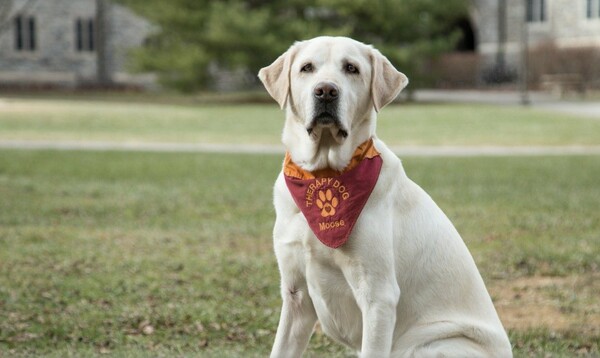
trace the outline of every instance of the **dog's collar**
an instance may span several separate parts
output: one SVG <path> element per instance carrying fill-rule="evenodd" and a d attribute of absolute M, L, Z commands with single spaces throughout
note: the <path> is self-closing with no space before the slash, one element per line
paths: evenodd
<path fill-rule="evenodd" d="M 294 201 L 305 217 L 309 226 L 319 240 L 328 247 L 336 248 L 346 243 L 360 214 L 376 184 L 382 165 L 382 158 L 374 146 L 373 140 L 369 139 L 357 148 L 349 164 L 341 171 L 327 169 L 310 172 L 302 169 L 292 161 L 290 154 L 286 153 L 283 170 L 285 181 Z"/>

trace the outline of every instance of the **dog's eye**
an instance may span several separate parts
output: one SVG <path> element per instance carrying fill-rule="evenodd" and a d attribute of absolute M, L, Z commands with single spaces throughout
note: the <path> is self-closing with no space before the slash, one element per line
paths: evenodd
<path fill-rule="evenodd" d="M 311 72 L 313 71 L 313 67 L 312 63 L 306 63 L 300 70 L 300 72 Z"/>
<path fill-rule="evenodd" d="M 358 67 L 350 63 L 349 63 L 345 65 L 345 70 L 347 73 L 354 74 L 358 74 L 359 72 Z"/>

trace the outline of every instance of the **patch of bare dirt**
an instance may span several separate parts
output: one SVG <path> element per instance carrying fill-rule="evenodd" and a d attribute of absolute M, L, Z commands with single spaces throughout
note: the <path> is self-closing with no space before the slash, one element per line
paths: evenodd
<path fill-rule="evenodd" d="M 533 328 L 546 328 L 552 331 L 571 331 L 587 335 L 600 335 L 600 273 L 594 273 L 574 276 L 558 277 L 536 276 L 497 281 L 490 283 L 488 287 L 499 315 L 506 329 L 516 329 L 521 330 Z"/>

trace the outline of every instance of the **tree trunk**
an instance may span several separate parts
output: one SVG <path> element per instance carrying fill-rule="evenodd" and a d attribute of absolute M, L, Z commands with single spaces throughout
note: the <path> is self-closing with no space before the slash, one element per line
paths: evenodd
<path fill-rule="evenodd" d="M 101 86 L 108 86 L 112 84 L 112 79 L 108 53 L 109 55 L 108 47 L 110 24 L 110 18 L 109 14 L 110 8 L 110 3 L 106 0 L 96 0 L 96 46 L 97 68 L 97 83 Z"/>

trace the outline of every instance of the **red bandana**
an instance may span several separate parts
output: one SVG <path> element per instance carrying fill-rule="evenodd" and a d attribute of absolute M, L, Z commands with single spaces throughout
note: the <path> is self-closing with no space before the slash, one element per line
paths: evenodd
<path fill-rule="evenodd" d="M 382 165 L 380 154 L 374 147 L 372 138 L 359 146 L 356 150 L 349 165 L 341 172 L 327 169 L 310 172 L 305 171 L 292 161 L 290 156 L 287 152 L 284 163 L 284 175 L 287 186 L 296 204 L 304 215 L 310 227 L 318 239 L 327 246 L 333 248 L 338 248 L 347 241 L 352 230 L 377 181 Z"/>

